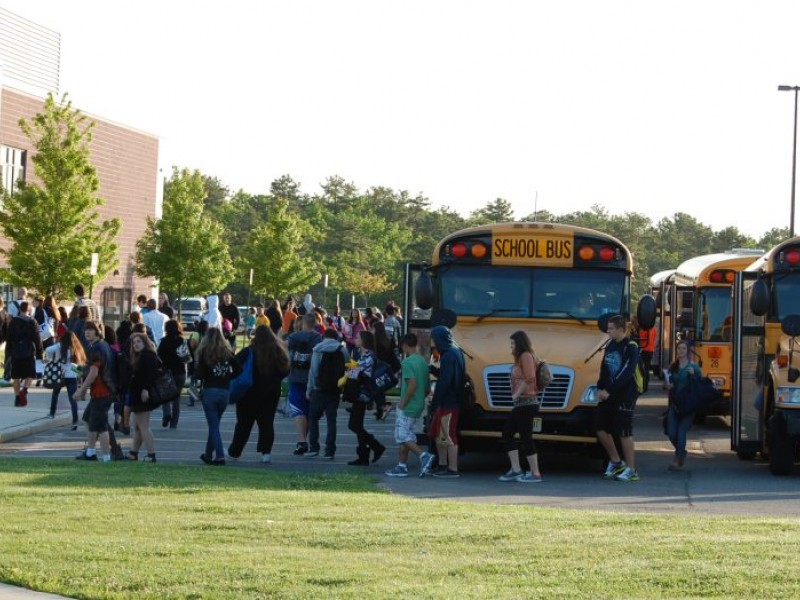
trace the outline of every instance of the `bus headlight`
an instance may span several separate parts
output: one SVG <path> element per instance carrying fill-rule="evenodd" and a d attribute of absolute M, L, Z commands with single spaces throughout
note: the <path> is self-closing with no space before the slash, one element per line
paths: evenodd
<path fill-rule="evenodd" d="M 725 387 L 726 379 L 723 377 L 712 377 L 710 378 L 714 386 L 717 390 L 723 389 Z"/>
<path fill-rule="evenodd" d="M 787 386 L 783 387 L 778 387 L 776 390 L 775 397 L 776 405 L 800 405 L 800 387 L 790 387 Z"/>
<path fill-rule="evenodd" d="M 581 404 L 598 404 L 597 387 L 595 386 L 588 386 L 585 390 L 581 398 Z"/>

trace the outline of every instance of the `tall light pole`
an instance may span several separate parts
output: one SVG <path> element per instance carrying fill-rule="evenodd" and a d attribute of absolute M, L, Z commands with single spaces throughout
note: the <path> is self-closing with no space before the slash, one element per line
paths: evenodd
<path fill-rule="evenodd" d="M 797 142 L 797 128 L 798 106 L 798 93 L 800 86 L 796 86 L 778 85 L 778 91 L 794 91 L 795 95 L 794 124 L 794 134 L 793 149 L 792 168 L 791 201 L 790 232 L 790 237 L 794 237 L 795 213 L 795 190 L 796 168 Z"/>

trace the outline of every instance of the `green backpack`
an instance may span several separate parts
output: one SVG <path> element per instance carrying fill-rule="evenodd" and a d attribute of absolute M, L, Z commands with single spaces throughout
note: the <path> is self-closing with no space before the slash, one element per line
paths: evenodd
<path fill-rule="evenodd" d="M 636 385 L 638 394 L 641 395 L 645 390 L 645 366 L 641 357 L 638 344 L 635 342 L 631 341 L 628 343 L 636 348 L 637 356 L 637 362 L 634 373 L 634 378 Z"/>

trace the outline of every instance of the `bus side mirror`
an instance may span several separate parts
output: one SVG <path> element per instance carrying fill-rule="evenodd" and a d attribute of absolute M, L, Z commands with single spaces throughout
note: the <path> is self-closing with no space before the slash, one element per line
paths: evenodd
<path fill-rule="evenodd" d="M 415 300 L 418 307 L 424 310 L 430 309 L 433 305 L 434 298 L 433 287 L 433 283 L 432 279 L 426 270 L 423 269 L 415 283 Z"/>
<path fill-rule="evenodd" d="M 650 329 L 654 327 L 656 318 L 656 310 L 657 304 L 655 299 L 651 294 L 646 294 L 640 298 L 637 307 L 637 320 L 640 328 L 645 329 Z"/>
<path fill-rule="evenodd" d="M 757 316 L 763 316 L 769 311 L 770 301 L 770 293 L 769 288 L 765 280 L 759 278 L 753 285 L 751 289 L 751 294 L 749 303 L 751 312 Z"/>

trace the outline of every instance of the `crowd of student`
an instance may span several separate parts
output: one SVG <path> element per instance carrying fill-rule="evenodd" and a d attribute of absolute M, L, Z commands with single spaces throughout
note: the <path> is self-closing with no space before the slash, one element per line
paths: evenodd
<path fill-rule="evenodd" d="M 180 397 L 160 404 L 151 397 L 158 378 L 167 370 L 180 391 L 189 377 L 190 406 L 200 400 L 208 425 L 208 439 L 200 460 L 215 467 L 240 457 L 255 424 L 258 428 L 257 450 L 263 463 L 271 462 L 275 417 L 284 380 L 288 382 L 287 409 L 297 428 L 295 455 L 333 459 L 337 451 L 337 413 L 342 400 L 348 405 L 348 427 L 357 437 L 356 457 L 347 464 L 360 467 L 379 461 L 387 447 L 366 429 L 365 414 L 374 408 L 376 419 L 384 419 L 394 407 L 386 402 L 385 391 L 399 384 L 400 394 L 396 410 L 395 441 L 399 446 L 399 462 L 385 474 L 392 477 L 408 477 L 408 458 L 413 453 L 419 460 L 419 476 L 458 477 L 459 419 L 466 378 L 463 352 L 454 344 L 450 330 L 440 325 L 431 330 L 432 365 L 420 357 L 416 335 L 404 334 L 398 308 L 391 302 L 383 312 L 371 307 L 364 315 L 355 308 L 346 319 L 337 308 L 330 315 L 307 295 L 299 305 L 289 296 L 283 306 L 275 299 L 266 310 L 259 304 L 246 319 L 246 346 L 236 353 L 236 337 L 240 316 L 228 293 L 208 297 L 208 309 L 186 339 L 165 294 L 158 301 L 139 296 L 136 309 L 115 329 L 101 325 L 96 304 L 76 285 L 76 299 L 70 315 L 49 296 L 28 302 L 25 288 L 6 310 L 0 301 L 0 343 L 6 341 L 6 377 L 13 382 L 16 406 L 27 405 L 27 391 L 33 380 L 45 378 L 52 388 L 50 415 L 55 415 L 61 390 L 65 387 L 71 408 L 73 431 L 78 427 L 78 401 L 90 396 L 82 417 L 88 431 L 86 448 L 77 458 L 84 460 L 138 459 L 142 445 L 145 449 L 144 462 L 156 462 L 155 440 L 150 425 L 150 413 L 161 407 L 163 427 L 177 428 L 180 416 Z M 611 317 L 598 385 L 597 439 L 610 458 L 604 476 L 619 481 L 638 481 L 633 444 L 633 414 L 638 393 L 633 374 L 639 361 L 639 346 L 630 342 L 624 317 Z M 527 333 L 519 331 L 510 336 L 514 364 L 510 374 L 513 404 L 502 437 L 511 467 L 499 480 L 529 483 L 542 482 L 531 425 L 538 408 L 540 360 Z M 664 427 L 677 451 L 671 469 L 682 468 L 686 454 L 686 436 L 694 415 L 680 415 L 671 401 Z M 687 345 L 681 343 L 668 385 L 671 397 L 692 378 L 703 376 L 698 366 L 690 361 Z M 245 371 L 248 383 L 235 400 L 236 424 L 231 442 L 225 449 L 219 424 L 231 401 L 232 381 L 239 387 Z M 116 441 L 115 432 L 133 433 L 132 448 L 125 456 Z M 422 418 L 426 417 L 428 448 L 417 444 Z M 320 442 L 319 422 L 324 415 L 328 427 L 324 447 Z M 113 427 L 108 421 L 113 407 Z"/>

